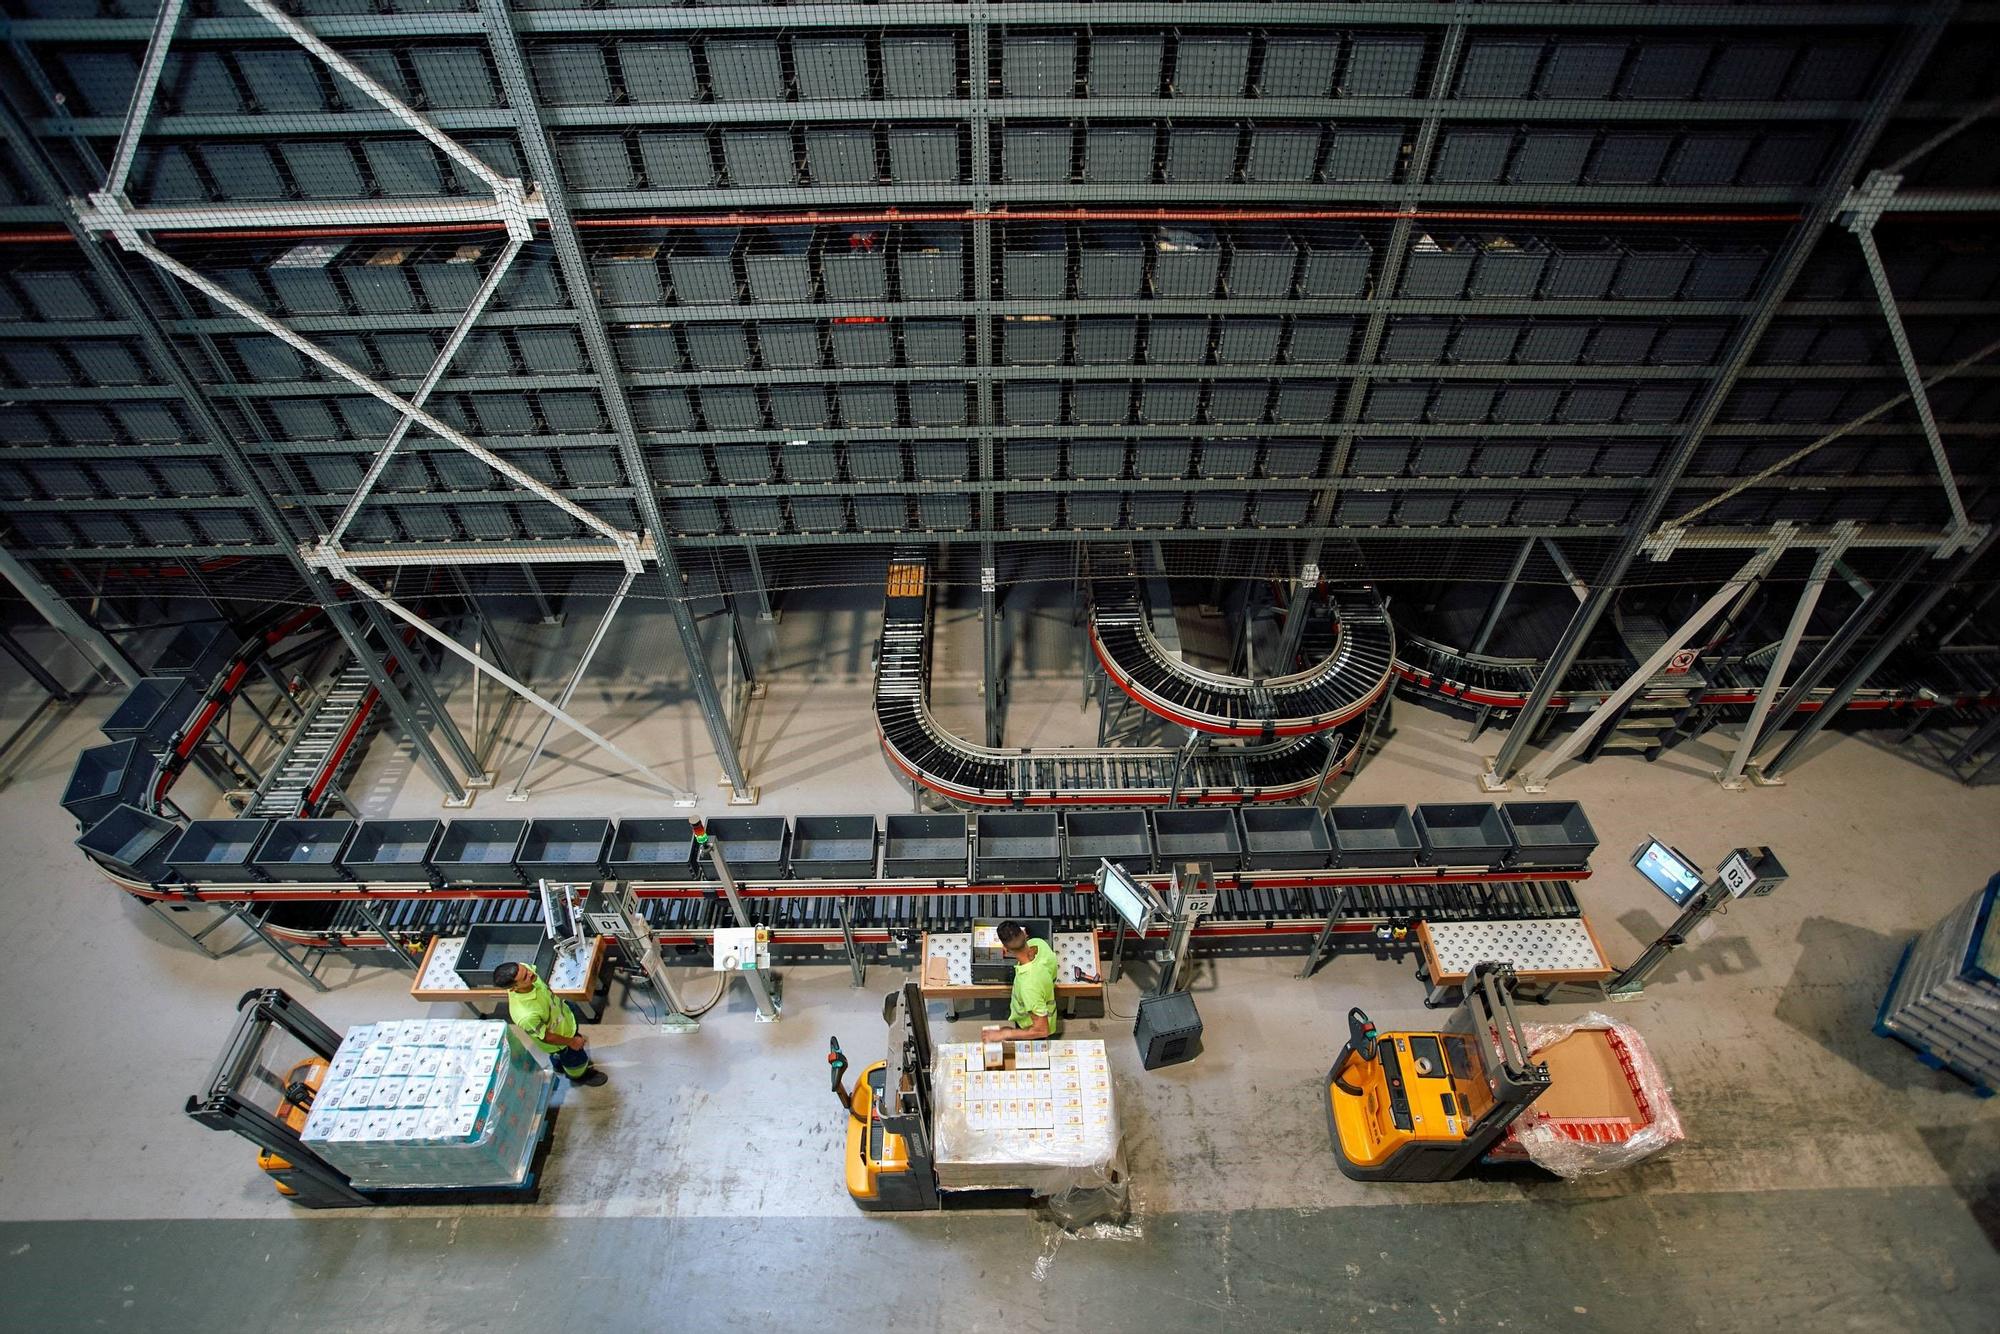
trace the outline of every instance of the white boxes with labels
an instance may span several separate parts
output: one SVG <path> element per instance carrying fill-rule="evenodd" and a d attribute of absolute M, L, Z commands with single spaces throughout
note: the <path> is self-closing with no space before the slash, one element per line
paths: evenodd
<path fill-rule="evenodd" d="M 398 1020 L 351 1028 L 333 1058 L 300 1138 L 361 1188 L 507 1187 L 524 1184 L 543 1127 L 553 1076 L 506 1023 L 476 1020 Z"/>

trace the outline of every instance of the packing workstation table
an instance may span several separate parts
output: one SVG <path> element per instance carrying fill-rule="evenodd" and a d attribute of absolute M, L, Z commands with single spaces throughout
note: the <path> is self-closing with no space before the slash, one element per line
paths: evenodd
<path fill-rule="evenodd" d="M 936 933 L 926 932 L 922 939 L 922 968 L 920 990 L 925 999 L 945 1002 L 947 1020 L 957 1020 L 961 1007 L 968 1002 L 1007 1002 L 1011 996 L 1010 983 L 973 983 L 972 978 L 972 932 Z M 1103 1004 L 1104 985 L 1099 972 L 1099 933 L 1094 929 L 1088 932 L 1056 933 L 1050 942 L 1059 958 L 1056 995 L 1065 1017 L 1074 1015 L 1076 1001 L 1087 1000 Z"/>
<path fill-rule="evenodd" d="M 1422 959 L 1422 975 L 1429 988 L 1425 1003 L 1432 1008 L 1457 1003 L 1472 967 L 1481 962 L 1511 963 L 1522 993 L 1543 996 L 1565 984 L 1600 985 L 1616 974 L 1587 920 L 1581 917 L 1533 920 L 1420 922 L 1415 926 Z"/>
<path fill-rule="evenodd" d="M 492 987 L 478 988 L 467 986 L 457 971 L 457 964 L 466 942 L 466 936 L 434 937 L 420 963 L 409 993 L 415 1001 L 431 1004 L 465 1004 L 474 1014 L 486 1017 L 482 1005 L 493 1005 L 496 1017 L 505 1018 L 507 991 Z M 558 955 L 546 980 L 553 995 L 575 1005 L 589 1023 L 601 1019 L 607 979 L 605 965 L 611 942 L 608 936 L 596 936 L 586 949 Z"/>

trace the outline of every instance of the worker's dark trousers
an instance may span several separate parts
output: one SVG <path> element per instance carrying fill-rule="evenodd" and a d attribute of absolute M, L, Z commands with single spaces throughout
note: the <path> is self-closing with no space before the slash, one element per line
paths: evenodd
<path fill-rule="evenodd" d="M 590 1072 L 591 1064 L 587 1048 L 576 1050 L 562 1048 L 548 1053 L 552 1065 L 556 1072 L 573 1081 L 583 1078 Z M 563 1004 L 568 1005 L 573 1015 L 577 1014 L 574 1007 L 564 1000 Z"/>

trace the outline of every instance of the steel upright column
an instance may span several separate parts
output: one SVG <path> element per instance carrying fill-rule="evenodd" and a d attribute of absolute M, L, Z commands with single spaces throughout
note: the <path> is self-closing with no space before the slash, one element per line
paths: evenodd
<path fill-rule="evenodd" d="M 741 764 L 728 714 L 709 669 L 700 630 L 685 600 L 687 585 L 659 506 L 656 490 L 638 444 L 638 434 L 596 298 L 592 276 L 579 243 L 560 172 L 554 160 L 540 114 L 539 103 L 507 0 L 479 0 L 479 8 L 509 104 L 514 109 L 525 158 L 548 214 L 551 238 L 618 444 L 619 455 L 645 530 L 651 536 L 665 593 L 688 666 L 692 686 L 733 803 L 752 803 L 758 797 Z"/>
<path fill-rule="evenodd" d="M 1536 538 L 1524 539 L 1510 567 L 1507 577 L 1496 593 L 1468 650 L 1473 656 L 1483 653 L 1512 595 L 1536 544 Z"/>
<path fill-rule="evenodd" d="M 1911 32 L 1873 92 L 1866 114 L 1859 118 L 1821 193 L 1789 236 L 1747 319 L 1739 328 L 1693 417 L 1665 460 L 1612 560 L 1594 574 L 1595 586 L 1565 631 L 1487 770 L 1480 776 L 1481 786 L 1490 791 L 1505 790 L 1523 747 L 1643 546 L 1651 536 L 1691 459 L 1717 417 L 1783 300 L 1819 239 L 1845 208 L 1847 191 L 1958 6 L 1951 0 L 1936 0 L 1911 21 Z"/>
<path fill-rule="evenodd" d="M 982 545 L 980 590 L 982 637 L 982 678 L 986 745 L 997 748 L 1003 744 L 1004 722 L 1002 710 L 1000 608 L 997 587 L 997 575 L 991 543 Z"/>
<path fill-rule="evenodd" d="M 1829 545 L 1818 554 L 1739 739 L 1738 745 L 1724 769 L 1716 773 L 1721 786 L 1731 790 L 1742 790 L 1744 770 L 1828 578 L 1844 549 L 1844 545 Z M 1854 530 L 1850 523 L 1848 530 L 1850 538 Z"/>
<path fill-rule="evenodd" d="M 1904 611 L 1822 705 L 1762 769 L 1761 776 L 1764 782 L 1775 782 L 1817 734 L 1847 704 L 1866 681 L 1923 621 L 1949 591 L 1992 549 L 2000 535 L 2000 527 L 1993 527 L 1973 546 L 1960 554 L 1942 576 Z"/>
<path fill-rule="evenodd" d="M 137 684 L 145 675 L 120 648 L 102 631 L 87 621 L 29 567 L 4 548 L 0 548 L 0 572 L 44 618 L 66 638 L 93 657 L 128 687 Z"/>
<path fill-rule="evenodd" d="M 327 580 L 305 562 L 260 477 L 154 317 L 140 299 L 123 269 L 71 209 L 64 207 L 64 223 L 120 318 L 130 323 L 158 371 L 179 394 L 241 496 L 315 602 L 323 608 L 345 644 L 359 662 L 422 762 L 450 798 L 463 800 L 466 791 L 352 622 L 348 620 L 338 595 Z M 59 205 L 69 196 L 9 98 L 0 91 L 0 129 L 18 165 L 44 199 Z"/>

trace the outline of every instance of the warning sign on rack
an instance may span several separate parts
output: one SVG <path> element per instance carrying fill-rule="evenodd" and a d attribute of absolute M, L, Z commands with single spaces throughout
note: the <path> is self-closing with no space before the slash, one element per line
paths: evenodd
<path fill-rule="evenodd" d="M 1667 674 L 1685 674 L 1693 668 L 1697 657 L 1697 651 L 1692 649 L 1681 649 L 1673 654 L 1665 669 Z"/>

